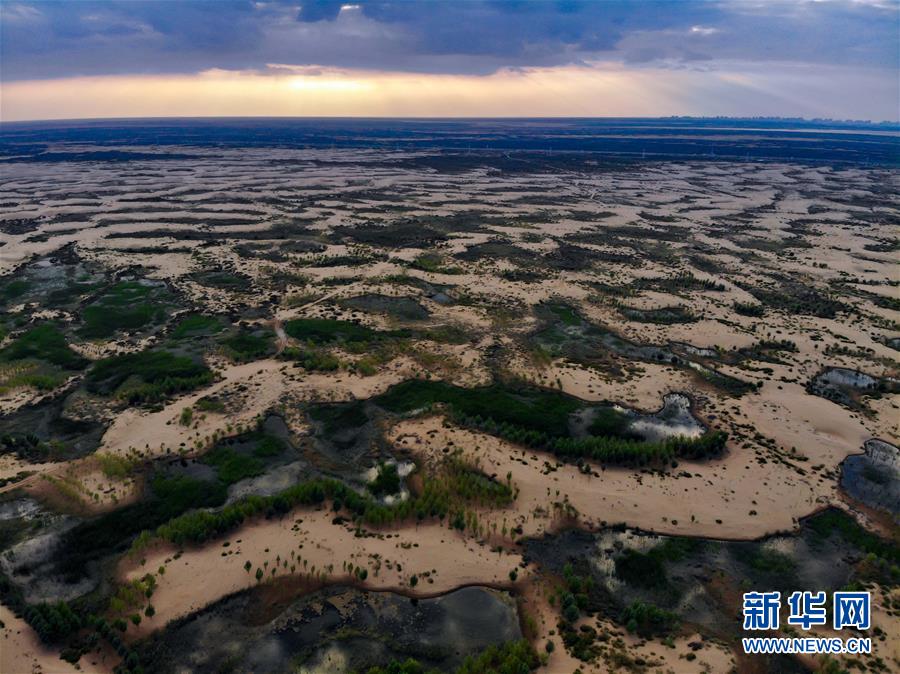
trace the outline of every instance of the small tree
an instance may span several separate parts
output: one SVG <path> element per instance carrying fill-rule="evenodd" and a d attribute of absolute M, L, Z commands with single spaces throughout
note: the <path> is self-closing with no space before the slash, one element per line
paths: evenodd
<path fill-rule="evenodd" d="M 182 410 L 179 420 L 180 424 L 184 426 L 188 426 L 192 423 L 193 415 L 193 411 L 191 407 L 187 407 Z"/>

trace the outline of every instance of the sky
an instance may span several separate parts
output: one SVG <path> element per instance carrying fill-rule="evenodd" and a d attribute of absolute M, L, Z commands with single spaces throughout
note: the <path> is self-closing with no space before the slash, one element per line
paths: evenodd
<path fill-rule="evenodd" d="M 900 0 L 434 0 L 262 2 L 249 0 L 61 1 L 4 0 L 0 5 L 0 118 L 4 120 L 185 116 L 384 116 L 388 117 L 555 116 L 769 116 L 900 121 Z"/>

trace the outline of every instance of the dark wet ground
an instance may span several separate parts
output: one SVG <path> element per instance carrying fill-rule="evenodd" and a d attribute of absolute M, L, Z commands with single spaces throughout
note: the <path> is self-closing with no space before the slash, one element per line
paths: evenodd
<path fill-rule="evenodd" d="M 865 454 L 850 456 L 842 464 L 841 487 L 853 498 L 871 507 L 885 510 L 896 516 L 900 514 L 900 448 L 881 440 L 871 439 L 864 444 Z"/>
<path fill-rule="evenodd" d="M 371 293 L 352 297 L 342 301 L 344 306 L 364 312 L 385 314 L 398 319 L 415 321 L 427 319 L 431 313 L 412 297 L 397 297 Z"/>
<path fill-rule="evenodd" d="M 146 672 L 228 672 L 263 673 L 364 671 L 367 667 L 396 659 L 415 658 L 427 666 L 451 672 L 467 656 L 491 645 L 521 638 L 514 601 L 507 594 L 484 588 L 465 588 L 437 598 L 414 602 L 397 594 L 364 592 L 336 586 L 296 600 L 273 616 L 266 604 L 271 588 L 247 591 L 226 599 L 188 619 L 177 622 L 139 647 Z"/>

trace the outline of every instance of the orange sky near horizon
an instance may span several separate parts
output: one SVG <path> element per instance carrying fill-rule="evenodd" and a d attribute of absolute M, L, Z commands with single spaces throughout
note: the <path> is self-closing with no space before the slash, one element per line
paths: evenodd
<path fill-rule="evenodd" d="M 824 91 L 834 91 L 836 76 L 841 78 L 849 103 L 855 95 L 883 96 L 885 111 L 893 106 L 891 87 L 884 87 L 879 75 L 836 68 L 808 70 L 794 66 L 777 73 L 748 71 L 743 68 L 703 70 L 628 67 L 617 63 L 598 63 L 576 66 L 500 70 L 489 75 L 426 74 L 271 65 L 266 72 L 212 70 L 190 75 L 143 75 L 80 77 L 0 83 L 0 118 L 4 121 L 93 118 L 222 116 L 473 117 L 571 117 L 705 115 L 745 116 L 783 115 L 786 108 L 804 116 L 841 117 L 841 110 L 821 111 L 808 101 L 822 100 Z"/>

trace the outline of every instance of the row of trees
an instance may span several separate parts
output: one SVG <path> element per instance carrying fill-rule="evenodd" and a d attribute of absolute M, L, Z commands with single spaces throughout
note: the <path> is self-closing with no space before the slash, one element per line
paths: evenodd
<path fill-rule="evenodd" d="M 338 480 L 323 478 L 314 479 L 299 483 L 271 496 L 250 495 L 217 511 L 195 511 L 186 513 L 163 524 L 156 529 L 156 536 L 179 545 L 201 543 L 221 536 L 237 528 L 247 519 L 260 515 L 269 517 L 284 515 L 299 506 L 315 506 L 331 500 L 335 512 L 346 511 L 358 521 L 373 526 L 381 526 L 415 517 L 420 521 L 430 517 L 460 519 L 468 525 L 472 517 L 466 517 L 465 507 L 474 503 L 481 505 L 499 505 L 511 502 L 513 497 L 512 487 L 492 480 L 468 465 L 459 456 L 449 456 L 434 473 L 425 477 L 421 493 L 403 501 L 388 505 L 380 503 L 366 493 L 359 493 Z M 149 543 L 154 535 L 145 530 L 135 541 L 132 549 L 137 550 Z"/>
<path fill-rule="evenodd" d="M 50 645 L 66 645 L 61 657 L 76 664 L 81 656 L 97 647 L 102 637 L 123 660 L 116 668 L 116 674 L 142 674 L 143 670 L 137 654 L 129 648 L 120 635 L 128 626 L 123 619 L 116 620 L 112 625 L 104 619 L 91 613 L 82 613 L 74 609 L 66 602 L 28 604 L 21 592 L 6 576 L 0 574 L 0 600 L 32 627 L 43 643 Z"/>
<path fill-rule="evenodd" d="M 701 459 L 718 455 L 723 451 L 729 435 L 722 431 L 709 432 L 697 438 L 673 437 L 658 443 L 612 436 L 593 436 L 582 438 L 552 437 L 542 432 L 503 422 L 499 423 L 489 418 L 457 416 L 456 420 L 463 424 L 503 438 L 515 443 L 548 451 L 563 458 L 588 459 L 607 464 L 637 466 L 668 463 L 676 458 Z"/>
<path fill-rule="evenodd" d="M 527 674 L 540 666 L 540 661 L 536 653 L 527 640 L 524 639 L 491 646 L 478 655 L 468 657 L 452 674 Z M 404 661 L 394 661 L 384 666 L 371 667 L 365 674 L 433 674 L 438 670 L 430 670 L 414 659 L 408 659 Z"/>

